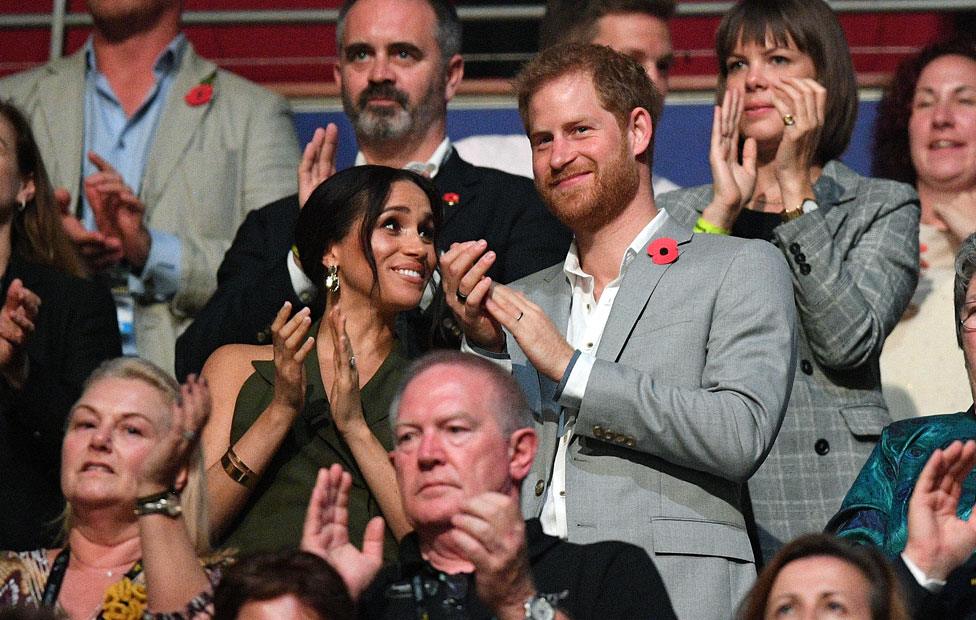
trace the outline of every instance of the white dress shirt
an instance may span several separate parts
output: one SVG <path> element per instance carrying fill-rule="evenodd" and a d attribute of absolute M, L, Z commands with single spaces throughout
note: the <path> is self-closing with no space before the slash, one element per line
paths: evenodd
<path fill-rule="evenodd" d="M 572 288 L 572 298 L 569 322 L 566 332 L 568 344 L 581 352 L 571 371 L 559 400 L 563 408 L 563 419 L 567 421 L 562 429 L 553 466 L 552 479 L 540 517 L 545 534 L 567 538 L 565 466 L 567 448 L 572 439 L 574 424 L 596 356 L 597 351 L 619 287 L 631 262 L 641 253 L 646 251 L 646 247 L 668 217 L 664 210 L 659 210 L 657 214 L 634 239 L 623 256 L 618 276 L 606 286 L 598 301 L 594 297 L 594 278 L 582 270 L 579 262 L 575 240 L 571 244 L 564 266 L 564 272 Z"/>

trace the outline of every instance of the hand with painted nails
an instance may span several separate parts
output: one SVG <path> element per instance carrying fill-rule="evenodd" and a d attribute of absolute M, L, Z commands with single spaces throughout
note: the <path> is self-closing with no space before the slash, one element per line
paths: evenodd
<path fill-rule="evenodd" d="M 286 301 L 271 324 L 275 369 L 274 402 L 285 407 L 297 415 L 304 405 L 306 380 L 304 366 L 305 358 L 313 348 L 314 338 L 307 335 L 311 325 L 310 312 L 308 307 L 303 308 L 289 319 L 292 306 Z"/>
<path fill-rule="evenodd" d="M 497 258 L 495 253 L 487 248 L 487 243 L 483 240 L 451 244 L 450 249 L 440 258 L 440 267 L 442 278 L 442 287 L 448 304 L 463 330 L 468 343 L 486 350 L 498 352 L 503 351 L 505 346 L 505 336 L 500 323 L 486 310 L 485 303 L 493 286 L 493 282 L 486 274 Z"/>

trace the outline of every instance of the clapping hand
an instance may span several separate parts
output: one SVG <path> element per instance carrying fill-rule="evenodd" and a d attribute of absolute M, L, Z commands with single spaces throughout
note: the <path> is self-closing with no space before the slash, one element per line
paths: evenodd
<path fill-rule="evenodd" d="M 492 287 L 492 280 L 486 274 L 496 259 L 496 254 L 488 249 L 485 240 L 453 243 L 440 260 L 440 269 L 445 300 L 460 324 L 469 343 L 487 350 L 499 352 L 505 349 L 505 336 L 500 323 L 491 316 L 484 305 Z"/>
<path fill-rule="evenodd" d="M 19 388 L 26 382 L 28 371 L 28 364 L 25 346 L 28 338 L 33 333 L 37 316 L 41 301 L 37 295 L 24 286 L 20 278 L 15 278 L 8 288 L 4 304 L 0 312 L 0 372 L 12 387 Z"/>
<path fill-rule="evenodd" d="M 335 463 L 328 469 L 320 469 L 309 503 L 303 527 L 300 549 L 320 556 L 326 560 L 342 577 L 353 599 L 357 599 L 381 567 L 384 531 L 383 517 L 375 517 L 369 521 L 365 529 L 362 551 L 358 550 L 348 540 L 348 505 L 351 476 Z"/>
<path fill-rule="evenodd" d="M 754 138 L 748 138 L 743 142 L 741 164 L 739 160 L 739 125 L 743 111 L 743 96 L 740 90 L 727 89 L 723 97 L 722 105 L 714 108 L 709 160 L 713 178 L 713 200 L 704 210 L 702 216 L 707 222 L 730 231 L 742 208 L 752 197 L 756 182 L 756 142 Z"/>
<path fill-rule="evenodd" d="M 311 140 L 305 147 L 298 169 L 298 182 L 299 206 L 303 207 L 316 187 L 335 173 L 336 169 L 336 155 L 338 147 L 338 130 L 335 124 L 329 123 L 325 129 L 320 127 L 316 129 Z"/>
<path fill-rule="evenodd" d="M 536 593 L 530 570 L 525 532 L 525 524 L 516 500 L 501 493 L 490 492 L 470 498 L 461 508 L 460 513 L 452 517 L 453 542 L 462 556 L 468 559 L 475 567 L 475 580 L 478 597 L 493 610 L 498 618 L 524 618 L 524 602 Z"/>
<path fill-rule="evenodd" d="M 904 553 L 928 578 L 945 580 L 949 573 L 971 556 L 976 548 L 976 510 L 965 521 L 957 516 L 963 483 L 976 463 L 976 441 L 970 440 L 963 443 L 957 440 L 944 449 L 937 449 L 931 456 L 920 474 L 910 501 L 908 511 L 908 538 Z"/>
<path fill-rule="evenodd" d="M 148 256 L 151 244 L 151 237 L 143 221 L 145 206 L 125 182 L 121 175 L 105 160 L 93 151 L 87 155 L 99 171 L 84 179 L 84 190 L 95 219 L 97 229 L 109 239 L 115 239 L 120 243 L 122 257 L 132 266 L 138 270 L 144 266 Z"/>
<path fill-rule="evenodd" d="M 308 307 L 303 308 L 289 318 L 292 305 L 286 301 L 271 324 L 275 370 L 275 380 L 273 402 L 285 408 L 295 416 L 304 407 L 306 380 L 304 366 L 305 358 L 313 348 L 314 338 L 307 335 L 311 325 L 310 311 Z"/>
<path fill-rule="evenodd" d="M 356 423 L 366 425 L 360 397 L 359 376 L 354 353 L 346 328 L 346 320 L 337 304 L 329 312 L 327 318 L 334 344 L 334 376 L 329 397 L 333 419 L 340 433 L 344 434 Z"/>
<path fill-rule="evenodd" d="M 75 245 L 88 270 L 93 273 L 98 272 L 118 263 L 123 259 L 123 250 L 121 240 L 116 237 L 107 235 L 98 230 L 92 231 L 87 230 L 82 222 L 70 212 L 71 200 L 71 194 L 64 188 L 57 188 L 54 193 L 55 199 L 61 211 L 62 225 L 65 232 Z"/>
<path fill-rule="evenodd" d="M 138 481 L 138 496 L 142 497 L 170 489 L 181 489 L 185 482 L 191 456 L 199 441 L 200 434 L 210 415 L 211 401 L 209 389 L 205 380 L 192 374 L 187 377 L 187 382 L 181 386 L 178 401 L 173 404 L 171 418 L 168 427 L 158 430 L 158 437 L 151 450 L 143 462 Z"/>
<path fill-rule="evenodd" d="M 793 123 L 786 126 L 775 156 L 775 173 L 786 208 L 796 209 L 805 198 L 813 198 L 811 168 L 817 164 L 816 157 L 825 120 L 826 89 L 813 78 L 784 78 L 772 85 L 773 93 L 772 102 L 776 109 L 783 117 L 792 116 Z"/>

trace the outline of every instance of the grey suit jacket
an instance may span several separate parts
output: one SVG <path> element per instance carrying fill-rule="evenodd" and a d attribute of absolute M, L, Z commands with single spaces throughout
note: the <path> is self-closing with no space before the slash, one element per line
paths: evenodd
<path fill-rule="evenodd" d="M 181 282 L 174 298 L 161 303 L 151 296 L 137 301 L 135 323 L 139 353 L 167 369 L 173 369 L 175 340 L 195 312 L 204 305 L 216 286 L 216 269 L 247 212 L 296 191 L 297 141 L 286 101 L 280 97 L 197 56 L 191 45 L 187 45 L 162 113 L 144 173 L 139 194 L 146 207 L 146 226 L 177 235 L 182 240 Z M 54 186 L 68 188 L 76 207 L 81 189 L 84 121 L 85 49 L 41 67 L 0 80 L 0 97 L 12 99 L 28 116 Z M 187 91 L 213 76 L 214 97 L 203 105 L 191 106 L 184 101 Z"/>
<path fill-rule="evenodd" d="M 779 428 L 790 393 L 796 350 L 795 313 L 787 268 L 781 256 L 767 244 L 695 234 L 669 217 L 656 235 L 678 241 L 679 257 L 669 265 L 656 265 L 645 252 L 633 258 L 613 304 L 581 404 L 566 462 L 568 540 L 579 543 L 615 539 L 645 547 L 658 567 L 680 618 L 726 618 L 755 579 L 754 560 L 743 517 L 742 485 L 763 461 Z M 561 407 L 553 398 L 557 385 L 534 370 L 512 337 L 507 341 L 515 374 L 540 422 L 541 446 L 522 493 L 524 514 L 539 516 L 552 472 Z M 560 264 L 514 283 L 543 308 L 561 331 L 568 327 L 572 290 Z"/>
<path fill-rule="evenodd" d="M 748 484 L 764 557 L 770 558 L 781 545 L 804 532 L 821 531 L 842 501 L 890 418 L 881 393 L 878 362 L 883 342 L 903 313 L 914 291 L 918 270 L 918 202 L 914 189 L 904 184 L 862 177 L 837 161 L 828 162 L 814 188 L 820 209 L 774 229 L 773 244 L 788 260 L 800 323 L 799 360 L 787 417 L 768 459 Z M 711 187 L 701 187 L 664 194 L 657 203 L 682 223 L 693 223 L 711 199 Z"/>

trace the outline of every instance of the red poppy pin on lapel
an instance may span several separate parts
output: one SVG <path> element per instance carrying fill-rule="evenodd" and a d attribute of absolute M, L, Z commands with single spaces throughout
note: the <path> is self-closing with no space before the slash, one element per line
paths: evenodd
<path fill-rule="evenodd" d="M 460 198 L 459 194 L 452 192 L 447 193 L 443 194 L 442 198 L 445 203 L 449 206 L 454 206 L 459 202 Z"/>
<path fill-rule="evenodd" d="M 214 91 L 212 82 L 214 81 L 215 73 L 202 81 L 187 92 L 185 96 L 185 100 L 188 105 L 192 107 L 196 107 L 207 103 L 212 99 Z"/>
<path fill-rule="evenodd" d="M 676 241 L 671 238 L 663 237 L 655 240 L 647 246 L 647 252 L 655 264 L 662 265 L 673 263 L 678 257 L 679 253 Z"/>

